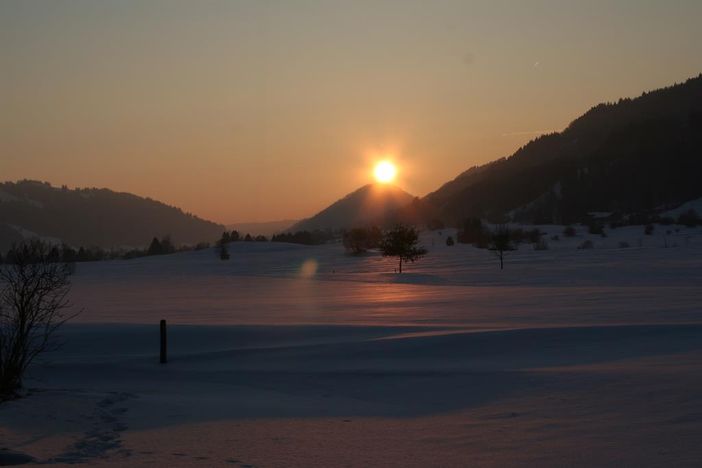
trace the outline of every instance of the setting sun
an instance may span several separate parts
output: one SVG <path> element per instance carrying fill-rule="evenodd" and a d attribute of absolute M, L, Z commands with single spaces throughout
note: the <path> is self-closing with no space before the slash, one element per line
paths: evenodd
<path fill-rule="evenodd" d="M 374 169 L 374 176 L 377 181 L 381 183 L 388 183 L 393 181 L 397 173 L 397 169 L 395 165 L 388 161 L 382 161 L 377 163 Z"/>

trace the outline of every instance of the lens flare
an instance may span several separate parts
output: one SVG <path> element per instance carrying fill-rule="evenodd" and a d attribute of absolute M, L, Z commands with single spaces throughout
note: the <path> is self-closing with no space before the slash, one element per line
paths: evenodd
<path fill-rule="evenodd" d="M 299 276 L 303 278 L 310 278 L 314 277 L 316 273 L 318 268 L 318 264 L 316 260 L 312 259 L 307 259 L 302 265 L 300 269 Z"/>

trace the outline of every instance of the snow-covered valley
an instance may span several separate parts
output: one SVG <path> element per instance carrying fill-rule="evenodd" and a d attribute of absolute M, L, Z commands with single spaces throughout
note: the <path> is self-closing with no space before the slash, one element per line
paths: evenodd
<path fill-rule="evenodd" d="M 346 255 L 339 244 L 310 247 L 288 244 L 239 242 L 230 245 L 231 260 L 222 261 L 210 250 L 130 260 L 78 264 L 71 296 L 77 315 L 61 332 L 64 346 L 34 367 L 26 383 L 30 394 L 0 406 L 0 445 L 55 464 L 89 463 L 101 466 L 377 466 L 695 466 L 702 457 L 699 435 L 702 419 L 702 230 L 659 225 L 650 236 L 639 226 L 607 230 L 607 237 L 589 235 L 582 226 L 574 238 L 563 237 L 561 226 L 545 226 L 548 250 L 535 250 L 527 243 L 508 255 L 502 272 L 491 252 L 464 245 L 446 246 L 444 239 L 454 231 L 424 233 L 421 240 L 430 253 L 399 275 L 392 260 L 373 253 L 358 257 Z M 158 365 L 158 320 L 169 322 L 169 364 Z M 576 248 L 589 238 L 592 249 Z"/>

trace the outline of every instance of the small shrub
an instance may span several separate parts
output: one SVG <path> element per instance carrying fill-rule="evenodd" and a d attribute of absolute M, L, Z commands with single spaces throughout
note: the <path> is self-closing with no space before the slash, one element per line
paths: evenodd
<path fill-rule="evenodd" d="M 583 250 L 591 249 L 594 248 L 594 244 L 590 240 L 586 240 L 580 244 L 577 248 Z"/>
<path fill-rule="evenodd" d="M 226 243 L 222 242 L 218 247 L 218 255 L 221 260 L 225 261 L 230 259 L 230 255 L 227 248 Z"/>
<path fill-rule="evenodd" d="M 526 236 L 527 238 L 530 243 L 537 243 L 541 241 L 541 239 L 542 233 L 536 228 L 526 232 Z"/>
<path fill-rule="evenodd" d="M 545 239 L 541 239 L 537 242 L 533 243 L 533 246 L 534 250 L 541 251 L 548 250 L 548 244 Z"/>
<path fill-rule="evenodd" d="M 463 228 L 458 231 L 456 237 L 456 241 L 460 243 L 473 244 L 481 248 L 485 248 L 489 244 L 490 238 L 490 234 L 489 230 L 482 222 L 481 218 L 469 218 L 464 221 Z"/>
<path fill-rule="evenodd" d="M 654 225 L 652 224 L 647 224 L 644 229 L 645 236 L 646 235 L 652 235 L 654 231 Z"/>
<path fill-rule="evenodd" d="M 454 241 L 452 237 L 453 236 L 448 236 L 446 240 L 446 245 L 448 246 L 452 246 L 454 245 Z"/>
<path fill-rule="evenodd" d="M 603 227 L 601 224 L 593 222 L 589 224 L 588 229 L 589 234 L 596 235 L 603 235 L 604 233 Z"/>
<path fill-rule="evenodd" d="M 364 254 L 367 250 L 377 248 L 381 244 L 383 235 L 381 230 L 376 225 L 368 228 L 354 228 L 348 231 L 344 232 L 342 239 L 342 243 L 347 252 L 355 255 Z"/>
<path fill-rule="evenodd" d="M 693 227 L 699 224 L 702 224 L 702 220 L 694 209 L 689 210 L 680 214 L 678 218 L 677 223 L 683 225 L 687 227 Z"/>

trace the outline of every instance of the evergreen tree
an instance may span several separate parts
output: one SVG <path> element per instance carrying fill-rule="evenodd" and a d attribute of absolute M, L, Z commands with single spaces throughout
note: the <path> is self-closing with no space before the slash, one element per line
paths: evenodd
<path fill-rule="evenodd" d="M 702 220 L 694 209 L 690 209 L 685 212 L 680 214 L 677 221 L 678 224 L 684 225 L 687 227 L 693 227 L 697 225 L 702 224 Z"/>
<path fill-rule="evenodd" d="M 221 260 L 229 260 L 230 256 L 226 243 L 222 242 L 218 242 L 218 255 Z"/>
<path fill-rule="evenodd" d="M 161 246 L 161 253 L 163 254 L 167 254 L 174 253 L 176 249 L 174 245 L 171 240 L 170 236 L 164 236 L 161 240 L 160 242 Z"/>
<path fill-rule="evenodd" d="M 47 255 L 47 261 L 52 263 L 56 263 L 60 261 L 61 260 L 61 256 L 59 250 L 56 246 L 53 246 L 49 251 Z"/>
<path fill-rule="evenodd" d="M 488 237 L 488 229 L 483 224 L 482 220 L 479 218 L 469 218 L 464 221 L 463 229 L 457 233 L 457 241 L 461 243 L 472 244 L 483 247 L 486 246 Z"/>
<path fill-rule="evenodd" d="M 217 246 L 230 242 L 231 238 L 228 232 L 225 231 L 217 242 Z"/>
<path fill-rule="evenodd" d="M 398 273 L 402 273 L 402 266 L 403 262 L 414 262 L 423 256 L 428 252 L 424 248 L 418 245 L 418 233 L 416 229 L 410 226 L 399 225 L 385 233 L 382 242 L 380 246 L 383 256 L 398 257 L 399 261 Z"/>
<path fill-rule="evenodd" d="M 64 243 L 61 248 L 61 258 L 64 263 L 74 263 L 77 259 L 77 252 L 71 247 Z"/>
<path fill-rule="evenodd" d="M 369 247 L 368 231 L 363 228 L 354 228 L 343 233 L 342 243 L 346 250 L 356 255 L 366 252 Z"/>
<path fill-rule="evenodd" d="M 163 249 L 162 248 L 161 243 L 157 237 L 154 237 L 147 251 L 147 255 L 159 255 L 163 253 Z"/>

